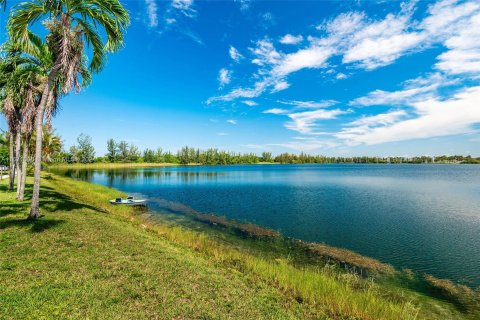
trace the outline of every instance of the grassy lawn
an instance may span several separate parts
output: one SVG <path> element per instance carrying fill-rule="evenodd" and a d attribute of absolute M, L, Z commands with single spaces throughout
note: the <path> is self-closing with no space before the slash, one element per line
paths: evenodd
<path fill-rule="evenodd" d="M 122 217 L 111 215 L 100 209 L 77 201 L 62 193 L 48 180 L 42 186 L 42 205 L 44 216 L 36 222 L 25 221 L 28 203 L 17 204 L 14 200 L 14 194 L 5 192 L 6 184 L 2 181 L 0 193 L 0 284 L 0 319 L 51 318 L 100 318 L 107 319 L 159 318 L 163 319 L 184 318 L 260 318 L 283 319 L 299 317 L 304 312 L 296 301 L 283 295 L 273 287 L 222 267 L 193 250 L 176 245 Z"/>
<path fill-rule="evenodd" d="M 42 217 L 34 222 L 25 220 L 29 202 L 19 203 L 14 200 L 14 193 L 7 192 L 7 181 L 0 181 L 0 319 L 54 318 L 133 319 L 145 318 L 166 319 L 296 319 L 413 319 L 417 318 L 444 319 L 475 318 L 469 314 L 460 312 L 452 304 L 395 286 L 381 285 L 327 268 L 299 266 L 280 255 L 276 257 L 273 251 L 267 255 L 258 254 L 252 244 L 247 250 L 243 244 L 249 239 L 236 242 L 219 240 L 221 236 L 151 221 L 131 208 L 112 206 L 106 201 L 120 194 L 115 190 L 46 173 L 42 181 L 41 199 Z"/>

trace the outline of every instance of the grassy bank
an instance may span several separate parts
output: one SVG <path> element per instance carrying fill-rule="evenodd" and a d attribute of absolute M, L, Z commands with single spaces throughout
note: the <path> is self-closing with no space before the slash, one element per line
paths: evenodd
<path fill-rule="evenodd" d="M 196 225 L 191 228 L 154 221 L 130 208 L 108 205 L 107 200 L 116 197 L 120 192 L 100 186 L 77 181 L 47 173 L 43 180 L 41 207 L 44 216 L 36 222 L 25 221 L 28 203 L 15 203 L 13 194 L 6 191 L 6 180 L 0 184 L 0 318 L 67 318 L 252 318 L 289 319 L 293 318 L 378 319 L 403 319 L 426 318 L 451 319 L 474 318 L 476 313 L 469 308 L 461 308 L 444 293 L 443 300 L 405 286 L 380 275 L 375 280 L 367 279 L 342 271 L 334 265 L 304 261 L 305 252 L 327 251 L 325 246 L 292 250 L 288 241 L 276 236 L 259 240 L 245 235 L 235 236 L 220 228 L 211 228 L 211 233 Z M 448 292 L 456 297 L 458 286 Z M 345 257 L 347 253 L 338 251 L 337 256 Z"/>

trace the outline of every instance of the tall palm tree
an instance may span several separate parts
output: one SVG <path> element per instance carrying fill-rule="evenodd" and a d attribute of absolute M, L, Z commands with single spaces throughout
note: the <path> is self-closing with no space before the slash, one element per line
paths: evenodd
<path fill-rule="evenodd" d="M 4 114 L 9 130 L 9 152 L 10 156 L 9 185 L 11 192 L 14 188 L 15 172 L 18 172 L 18 167 L 19 165 L 18 158 L 20 147 L 21 102 L 19 75 L 18 73 L 19 67 L 22 63 L 21 57 L 17 54 L 8 54 L 0 58 L 0 106 L 3 114 Z"/>
<path fill-rule="evenodd" d="M 17 175 L 17 200 L 23 200 L 27 156 L 28 146 L 33 129 L 33 122 L 44 84 L 46 80 L 49 68 L 52 64 L 52 57 L 46 44 L 42 43 L 41 39 L 32 34 L 29 35 L 32 45 L 32 54 L 27 54 L 21 51 L 18 44 L 8 41 L 0 47 L 3 55 L 0 65 L 0 88 L 2 92 L 0 99 L 4 106 L 4 113 L 8 122 L 14 147 L 11 158 L 15 170 L 11 170 L 11 188 L 13 185 L 14 171 Z M 20 149 L 23 142 L 23 156 L 20 155 Z M 22 163 L 19 162 L 22 157 Z"/>
<path fill-rule="evenodd" d="M 42 19 L 48 31 L 46 39 L 53 56 L 53 65 L 49 72 L 41 100 L 37 109 L 35 128 L 36 134 L 34 187 L 32 197 L 32 202 L 29 217 L 34 219 L 39 216 L 39 201 L 42 142 L 42 127 L 45 111 L 49 101 L 56 93 L 59 86 L 65 94 L 75 89 L 80 91 L 80 85 L 84 85 L 90 81 L 88 70 L 84 68 L 87 54 L 91 54 L 91 60 L 89 64 L 89 70 L 93 72 L 99 72 L 104 65 L 106 53 L 118 50 L 123 45 L 123 34 L 130 22 L 129 15 L 118 0 L 51 0 L 47 1 L 33 0 L 34 1 L 20 3 L 13 8 L 8 24 L 9 33 L 13 39 L 24 44 L 25 51 L 30 52 L 31 44 L 29 40 L 29 27 Z M 102 33 L 107 40 L 103 44 Z"/>

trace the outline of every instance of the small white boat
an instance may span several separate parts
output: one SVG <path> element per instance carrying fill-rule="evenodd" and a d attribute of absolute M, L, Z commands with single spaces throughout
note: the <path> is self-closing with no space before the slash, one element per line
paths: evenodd
<path fill-rule="evenodd" d="M 142 199 L 135 199 L 132 197 L 128 197 L 125 199 L 121 198 L 117 198 L 113 200 L 110 200 L 110 203 L 114 205 L 123 205 L 136 206 L 145 205 L 147 201 L 148 200 Z"/>

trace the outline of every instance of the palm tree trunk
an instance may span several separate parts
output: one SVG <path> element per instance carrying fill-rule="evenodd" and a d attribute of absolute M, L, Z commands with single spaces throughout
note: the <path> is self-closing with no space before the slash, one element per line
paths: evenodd
<path fill-rule="evenodd" d="M 42 151 L 42 144 L 43 124 L 43 120 L 46 106 L 50 95 L 52 90 L 54 80 L 56 76 L 56 71 L 52 70 L 49 75 L 47 83 L 44 89 L 40 103 L 37 109 L 35 121 L 35 130 L 36 134 L 35 149 L 34 172 L 34 182 L 33 187 L 31 207 L 28 219 L 37 219 L 40 214 L 39 206 L 40 180 L 41 171 Z"/>
<path fill-rule="evenodd" d="M 24 199 L 25 187 L 26 180 L 26 176 L 28 161 L 27 163 L 29 142 L 29 137 L 26 137 L 23 146 L 22 162 L 21 169 L 21 174 L 19 182 L 19 189 L 17 199 L 19 201 L 23 201 Z"/>
<path fill-rule="evenodd" d="M 9 163 L 9 190 L 12 191 L 14 190 L 15 167 L 15 160 L 14 162 L 15 157 L 14 152 L 15 152 L 14 143 L 15 139 L 14 138 L 14 133 L 11 129 L 9 135 L 9 158 L 10 156 Z"/>
<path fill-rule="evenodd" d="M 15 158 L 14 163 L 15 161 L 15 168 L 17 179 L 17 197 L 18 199 L 19 191 L 19 186 L 21 178 L 20 158 L 21 144 L 21 131 L 17 129 L 17 133 L 15 139 Z"/>

